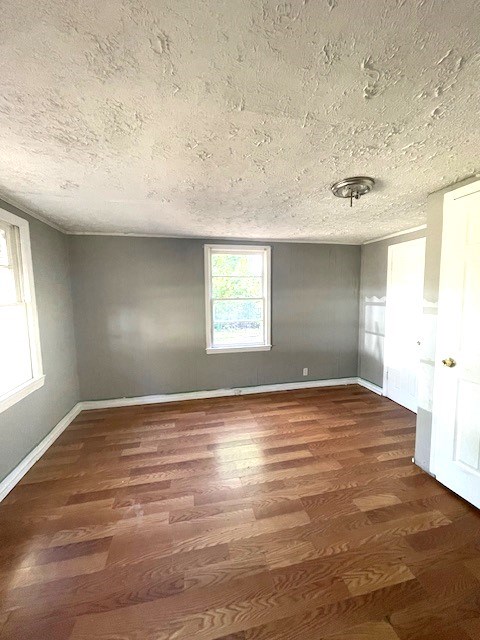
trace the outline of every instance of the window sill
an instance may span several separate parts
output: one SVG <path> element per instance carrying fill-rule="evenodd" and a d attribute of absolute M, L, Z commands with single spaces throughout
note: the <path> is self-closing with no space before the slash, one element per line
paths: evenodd
<path fill-rule="evenodd" d="M 0 412 L 2 412 L 15 404 L 43 386 L 45 381 L 45 374 L 32 379 L 17 387 L 8 393 L 0 397 Z"/>
<path fill-rule="evenodd" d="M 271 351 L 271 345 L 260 345 L 258 346 L 250 346 L 228 347 L 211 347 L 206 349 L 206 354 L 229 353 L 247 352 L 264 351 Z"/>

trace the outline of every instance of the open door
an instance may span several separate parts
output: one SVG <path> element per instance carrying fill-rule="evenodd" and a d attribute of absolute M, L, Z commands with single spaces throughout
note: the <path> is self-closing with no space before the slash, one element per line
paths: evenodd
<path fill-rule="evenodd" d="M 433 412 L 433 462 L 432 469 L 439 481 L 480 509 L 480 181 L 445 195 L 440 281 Z"/>
<path fill-rule="evenodd" d="M 389 247 L 388 260 L 385 336 L 384 375 L 384 395 L 412 411 L 417 412 L 417 381 L 419 366 L 419 340 L 422 320 L 425 255 L 425 238 L 394 244 Z"/>

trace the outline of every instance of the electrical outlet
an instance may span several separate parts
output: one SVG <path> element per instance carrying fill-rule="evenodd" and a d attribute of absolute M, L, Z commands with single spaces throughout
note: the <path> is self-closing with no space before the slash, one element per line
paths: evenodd
<path fill-rule="evenodd" d="M 304 369 L 303 367 L 303 376 L 307 376 L 309 372 L 309 370 L 306 366 Z"/>

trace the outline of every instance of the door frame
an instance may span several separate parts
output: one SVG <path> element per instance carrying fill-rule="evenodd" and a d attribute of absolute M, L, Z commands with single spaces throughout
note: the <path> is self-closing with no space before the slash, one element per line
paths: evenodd
<path fill-rule="evenodd" d="M 426 236 L 421 236 L 421 237 L 394 243 L 388 246 L 387 271 L 387 276 L 385 310 L 385 329 L 384 342 L 383 365 L 383 382 L 382 395 L 388 398 L 387 391 L 388 391 L 387 358 L 389 343 L 392 339 L 391 324 L 391 308 L 389 312 L 389 300 L 391 305 L 392 273 L 392 268 L 394 249 L 396 246 L 410 242 L 415 242 L 421 240 L 423 240 L 426 250 Z M 421 330 L 419 326 L 419 339 L 421 339 Z M 419 351 L 418 363 L 420 364 L 420 353 Z M 417 393 L 417 400 L 418 398 L 418 391 Z"/>
<path fill-rule="evenodd" d="M 435 338 L 435 358 L 433 372 L 433 387 L 432 418 L 430 448 L 430 458 L 429 465 L 430 471 L 435 477 L 437 474 L 436 464 L 437 452 L 436 443 L 441 430 L 440 418 L 435 409 L 440 391 L 439 386 L 436 382 L 436 375 L 439 368 L 442 357 L 442 346 L 439 344 L 438 321 L 441 309 L 441 298 L 440 291 L 442 275 L 442 265 L 443 247 L 447 240 L 444 233 L 444 215 L 448 206 L 457 200 L 470 195 L 480 192 L 480 180 L 476 180 L 466 185 L 452 190 L 444 194 L 443 198 L 442 215 L 442 231 L 440 261 L 440 269 L 438 285 L 437 310 L 437 330 Z"/>

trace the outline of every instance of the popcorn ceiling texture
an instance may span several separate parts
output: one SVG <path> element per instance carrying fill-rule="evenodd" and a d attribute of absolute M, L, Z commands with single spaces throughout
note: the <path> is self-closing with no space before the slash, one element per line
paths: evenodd
<path fill-rule="evenodd" d="M 3 1 L 0 25 L 0 192 L 69 231 L 325 241 L 355 243 L 424 223 L 427 194 L 478 171 L 480 92 L 480 1 L 470 0 L 298 0 L 287 2 L 252 0 L 85 0 Z M 331 182 L 355 174 L 372 175 L 379 183 L 374 192 L 350 207 L 329 192 Z"/>

